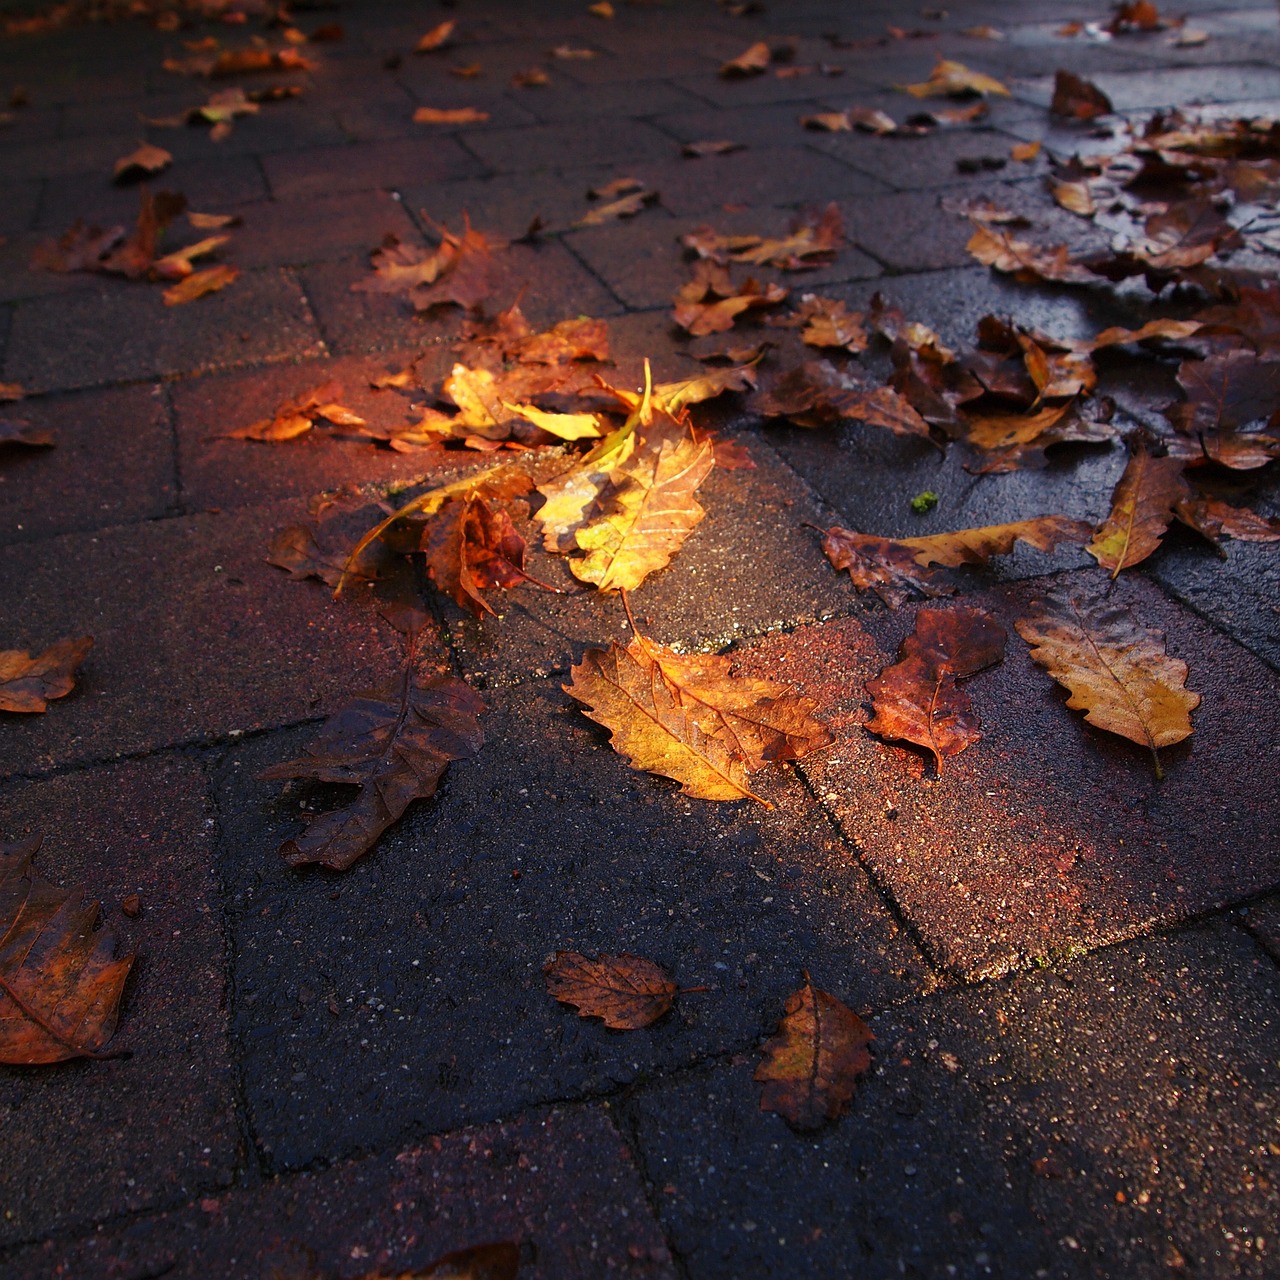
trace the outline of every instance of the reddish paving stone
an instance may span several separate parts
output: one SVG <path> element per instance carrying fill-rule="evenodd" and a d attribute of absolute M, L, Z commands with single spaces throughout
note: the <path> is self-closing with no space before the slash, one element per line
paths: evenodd
<path fill-rule="evenodd" d="M 141 386 L 35 399 L 12 407 L 9 415 L 57 432 L 55 448 L 9 450 L 0 473 L 0 541 L 21 541 L 137 520 L 157 518 L 171 508 L 177 497 L 172 435 L 162 388 Z"/>
<path fill-rule="evenodd" d="M 77 175 L 82 186 L 108 185 L 115 161 L 136 149 L 138 144 L 136 135 L 121 133 L 113 135 L 81 136 L 63 139 L 53 148 L 45 138 L 26 142 L 10 142 L 0 135 L 0 167 L 9 179 L 53 178 Z"/>
<path fill-rule="evenodd" d="M 984 740 L 947 762 L 942 777 L 926 776 L 925 753 L 853 731 L 868 679 L 891 660 L 916 611 L 865 614 L 864 623 L 877 641 L 851 621 L 806 630 L 776 644 L 789 657 L 790 678 L 826 705 L 842 705 L 853 737 L 802 768 L 847 833 L 946 968 L 971 977 L 995 973 L 1043 956 L 1096 946 L 1230 904 L 1274 884 L 1280 863 L 1271 833 L 1280 823 L 1268 765 L 1251 744 L 1275 741 L 1276 673 L 1139 578 L 1118 581 L 1112 592 L 1145 625 L 1166 632 L 1168 651 L 1191 663 L 1190 687 L 1203 695 L 1190 740 L 1163 752 L 1167 778 L 1157 785 L 1148 754 L 1122 739 L 1093 729 L 1065 706 L 1065 696 L 1031 658 L 1011 625 L 1046 583 L 1034 582 L 966 595 L 963 602 L 992 610 L 1010 633 L 1004 662 L 965 684 L 983 728 Z M 1074 590 L 1097 591 L 1103 584 L 1097 571 L 1068 579 Z M 1248 744 L 1236 732 L 1242 715 L 1252 724 Z"/>
<path fill-rule="evenodd" d="M 117 937 L 117 953 L 139 952 L 125 990 L 119 1029 L 110 1046 L 132 1056 L 41 1067 L 0 1067 L 0 1105 L 5 1137 L 5 1159 L 0 1165 L 0 1247 L 80 1230 L 122 1213 L 162 1208 L 228 1185 L 239 1160 L 235 1085 L 226 1028 L 227 1001 L 220 908 L 212 868 L 213 822 L 201 770 L 178 756 L 156 757 L 30 783 L 12 783 L 0 791 L 0 841 L 44 836 L 34 866 L 42 876 L 64 887 L 83 885 L 89 898 L 102 900 L 102 921 Z M 142 901 L 135 918 L 122 914 L 121 901 L 133 893 Z"/>
<path fill-rule="evenodd" d="M 1274 895 L 1239 911 L 1242 922 L 1276 962 L 1280 964 L 1280 896 Z"/>
<path fill-rule="evenodd" d="M 665 81 L 630 82 L 621 84 L 604 83 L 595 85 L 586 93 L 580 85 L 556 81 L 534 92 L 523 93 L 519 103 L 544 121 L 582 120 L 582 128 L 589 128 L 588 119 L 600 116 L 622 116 L 635 119 L 648 119 L 662 128 L 660 119 L 650 119 L 660 113 L 693 110 L 702 105 L 701 99 Z"/>
<path fill-rule="evenodd" d="M 145 1218 L 70 1244 L 52 1243 L 11 1256 L 12 1280 L 148 1274 L 200 1278 L 214 1273 L 229 1280 L 257 1280 L 266 1275 L 322 1275 L 347 1278 L 418 1271 L 448 1251 L 508 1240 L 521 1246 L 521 1280 L 596 1280 L 605 1274 L 624 1280 L 672 1280 L 677 1275 L 627 1148 L 607 1107 L 552 1111 L 436 1138 L 391 1158 L 373 1159 L 279 1180 L 260 1188 L 205 1198 L 183 1210 Z"/>
<path fill-rule="evenodd" d="M 236 366 L 258 361 L 319 354 L 322 349 L 312 313 L 295 279 L 283 270 L 246 271 L 228 288 L 183 306 L 166 307 L 161 286 L 142 282 L 112 282 L 89 291 L 32 300 L 18 304 L 7 348 L 4 378 L 22 383 L 29 391 L 68 389 L 118 381 Z"/>
<path fill-rule="evenodd" d="M 480 172 L 481 165 L 450 136 L 418 139 L 394 139 L 355 146 L 314 148 L 295 154 L 273 154 L 261 158 L 272 194 L 278 198 L 300 198 L 379 188 L 397 189 L 414 182 L 460 178 Z"/>
<path fill-rule="evenodd" d="M 451 320 L 443 314 L 426 318 L 415 316 L 407 302 L 399 297 L 352 291 L 352 285 L 367 280 L 371 274 L 368 253 L 298 269 L 297 274 L 315 316 L 327 350 L 334 355 L 363 355 L 412 349 L 427 343 L 444 341 L 456 326 L 456 319 Z M 372 241 L 367 248 L 376 248 Z"/>
<path fill-rule="evenodd" d="M 567 164 L 584 165 L 609 163 L 630 164 L 668 154 L 671 140 L 651 126 L 642 122 L 606 118 L 597 120 L 589 131 L 576 124 L 546 124 L 514 129 L 495 129 L 467 134 L 467 145 L 490 169 L 508 173 L 562 167 Z"/>
<path fill-rule="evenodd" d="M 177 742 L 214 738 L 324 715 L 355 690 L 395 669 L 400 647 L 390 630 L 354 604 L 341 608 L 323 590 L 313 594 L 264 561 L 271 537 L 302 514 L 297 506 L 165 520 L 11 546 L 0 553 L 0 580 L 9 618 L 6 642 L 28 650 L 66 635 L 92 634 L 97 641 L 72 695 L 56 703 L 54 715 L 26 716 L 0 740 L 0 776 L 153 749 Z"/>

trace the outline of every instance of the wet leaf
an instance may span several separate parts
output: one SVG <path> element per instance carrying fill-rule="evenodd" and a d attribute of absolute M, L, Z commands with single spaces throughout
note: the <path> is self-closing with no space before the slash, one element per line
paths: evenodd
<path fill-rule="evenodd" d="M 932 440 L 928 424 L 905 398 L 891 387 L 867 385 L 848 373 L 838 371 L 827 361 L 809 361 L 784 372 L 752 397 L 751 407 L 766 417 L 783 417 L 800 426 L 821 426 L 844 420 L 852 420 L 887 428 L 896 434 Z"/>
<path fill-rule="evenodd" d="M 852 353 L 859 353 L 867 348 L 868 334 L 864 324 L 864 317 L 861 313 L 849 311 L 843 301 L 804 295 L 797 313 L 804 322 L 800 337 L 806 345 L 822 348 L 840 348 Z"/>
<path fill-rule="evenodd" d="M 1087 121 L 1113 112 L 1114 108 L 1109 98 L 1097 86 L 1067 70 L 1060 69 L 1055 72 L 1055 83 L 1050 108 L 1052 114 L 1074 120 Z"/>
<path fill-rule="evenodd" d="M 1183 360 L 1177 378 L 1187 397 L 1184 402 L 1164 411 L 1179 432 L 1196 438 L 1206 458 L 1236 469 L 1252 469 L 1265 465 L 1271 458 L 1280 456 L 1280 441 L 1271 429 L 1280 425 L 1280 359 L 1259 359 L 1252 351 L 1233 350 L 1199 361 Z M 1267 429 L 1245 430 L 1265 422 Z"/>
<path fill-rule="evenodd" d="M 438 24 L 423 35 L 412 50 L 416 54 L 422 54 L 439 50 L 448 44 L 456 27 L 456 21 L 448 20 Z"/>
<path fill-rule="evenodd" d="M 848 571 L 853 584 L 859 591 L 873 590 L 888 607 L 897 608 L 915 592 L 928 598 L 951 594 L 954 589 L 934 573 L 919 564 L 916 551 L 902 542 L 857 532 L 836 526 L 824 532 L 822 545 L 825 553 L 835 569 Z"/>
<path fill-rule="evenodd" d="M 651 1025 L 668 1013 L 679 988 L 662 968 L 653 962 L 630 954 L 611 955 L 603 954 L 596 961 L 574 951 L 558 951 L 544 967 L 548 992 L 560 1002 L 577 1008 L 581 1017 L 598 1017 L 612 1030 L 635 1030 Z"/>
<path fill-rule="evenodd" d="M 370 849 L 413 800 L 431 798 L 449 761 L 475 756 L 484 740 L 477 718 L 484 707 L 479 695 L 455 677 L 429 672 L 418 664 L 415 641 L 411 639 L 402 673 L 387 684 L 361 693 L 327 721 L 300 757 L 264 770 L 259 776 L 267 780 L 302 779 L 356 786 L 359 793 L 347 806 L 307 817 L 305 831 L 281 844 L 280 853 L 291 867 L 316 862 L 335 870 L 345 870 Z"/>
<path fill-rule="evenodd" d="M 269 563 L 287 571 L 292 580 L 315 578 L 334 588 L 345 577 L 372 580 L 382 576 L 383 566 L 388 558 L 384 545 L 378 542 L 365 549 L 357 564 L 350 564 L 348 548 L 331 545 L 323 530 L 306 524 L 296 524 L 281 530 L 273 539 L 266 558 Z"/>
<path fill-rule="evenodd" d="M 1039 551 L 1050 552 L 1063 543 L 1082 545 L 1091 537 L 1092 527 L 1087 523 L 1056 514 L 1019 521 L 899 540 L 901 545 L 911 549 L 918 564 L 926 566 L 936 564 L 951 567 L 988 564 L 991 557 L 1011 553 L 1016 542 L 1023 542 Z"/>
<path fill-rule="evenodd" d="M 845 1114 L 851 1102 L 857 1078 L 869 1069 L 871 1061 L 868 1045 L 875 1037 L 862 1019 L 835 997 L 814 987 L 807 972 L 804 987 L 788 997 L 778 1032 L 763 1045 L 764 1060 L 757 1067 L 754 1079 L 763 1083 L 760 1110 L 778 1112 L 795 1130 L 812 1132 Z"/>
<path fill-rule="evenodd" d="M 1097 275 L 1082 265 L 1072 261 L 1067 246 L 1041 246 L 1017 239 L 984 223 L 974 223 L 974 232 L 966 246 L 967 251 L 978 261 L 1003 273 L 1014 275 L 1016 279 L 1028 283 L 1043 281 L 1078 284 L 1096 283 Z"/>
<path fill-rule="evenodd" d="M 1216 545 L 1225 537 L 1241 541 L 1262 543 L 1280 541 L 1280 518 L 1264 516 L 1247 508 L 1239 508 L 1217 499 L 1202 497 L 1181 502 L 1174 512 L 1178 519 Z"/>
<path fill-rule="evenodd" d="M 1009 96 L 1009 89 L 998 80 L 976 71 L 957 61 L 939 58 L 926 82 L 897 86 L 915 97 L 989 95 Z"/>
<path fill-rule="evenodd" d="M 1073 398 L 1023 414 L 966 408 L 964 415 L 965 442 L 983 454 L 980 464 L 965 468 L 976 474 L 998 474 L 1024 468 L 1042 468 L 1048 465 L 1047 449 L 1069 443 L 1099 444 L 1114 441 L 1118 432 L 1106 416 L 1086 416 L 1085 407 L 1098 411 L 1099 406 Z"/>
<path fill-rule="evenodd" d="M 195 270 L 193 263 L 195 259 L 207 256 L 229 241 L 230 237 L 225 235 L 214 235 L 160 257 L 151 264 L 150 273 L 153 279 L 182 280 L 192 275 Z"/>
<path fill-rule="evenodd" d="M 900 646 L 899 660 L 866 683 L 876 712 L 864 727 L 883 738 L 909 741 L 932 752 L 941 775 L 944 757 L 960 753 L 982 738 L 979 723 L 967 694 L 956 683 L 1002 660 L 1006 633 L 990 614 L 975 608 L 944 609 L 924 607 L 917 614 L 915 630 Z"/>
<path fill-rule="evenodd" d="M 735 58 L 724 63 L 720 69 L 720 76 L 727 78 L 744 78 L 761 74 L 768 68 L 771 60 L 771 52 L 768 44 L 762 41 L 755 43 Z"/>
<path fill-rule="evenodd" d="M 704 269 L 679 290 L 672 316 L 673 320 L 693 336 L 701 336 L 731 330 L 738 316 L 747 310 L 778 305 L 787 298 L 790 291 L 774 282 L 763 286 L 751 277 L 735 287 L 725 273 L 723 280 L 717 280 Z M 701 269 L 708 264 L 698 263 Z"/>
<path fill-rule="evenodd" d="M 1149 0 L 1124 0 L 1115 6 L 1112 18 L 1105 29 L 1115 35 L 1131 32 L 1151 32 L 1163 29 L 1167 24 L 1161 19 L 1157 7 Z"/>
<path fill-rule="evenodd" d="M 1084 712 L 1089 723 L 1151 749 L 1159 777 L 1161 773 L 1157 750 L 1181 741 L 1191 734 L 1190 712 L 1200 704 L 1200 695 L 1186 690 L 1187 664 L 1167 655 L 1163 634 L 1138 623 L 1129 610 L 1102 597 L 1090 598 L 1059 591 L 1033 602 L 1029 616 L 1015 621 L 1016 630 L 1031 647 L 1031 657 L 1071 694 L 1066 706 Z"/>
<path fill-rule="evenodd" d="M 150 144 L 142 144 L 133 152 L 115 162 L 113 173 L 113 178 L 116 183 L 121 184 L 137 181 L 160 173 L 171 165 L 173 158 L 172 154 L 160 147 Z"/>
<path fill-rule="evenodd" d="M 1127 465 L 1113 493 L 1111 511 L 1086 549 L 1114 578 L 1123 570 L 1146 559 L 1158 548 L 1178 505 L 1188 497 L 1188 488 L 1183 475 L 1184 463 L 1179 457 L 1154 455 L 1140 440 L 1133 445 Z"/>
<path fill-rule="evenodd" d="M 122 993 L 135 955 L 115 956 L 115 938 L 108 929 L 93 929 L 100 909 L 97 901 L 85 904 L 83 889 L 65 891 L 41 878 L 31 866 L 40 841 L 36 839 L 0 847 L 0 1062 L 13 1065 L 49 1064 L 82 1057 L 99 1057 L 116 1030 Z"/>
<path fill-rule="evenodd" d="M 711 226 L 702 226 L 681 237 L 681 243 L 700 257 L 722 264 L 732 261 L 774 266 L 786 270 L 812 269 L 831 261 L 845 242 L 843 221 L 834 202 L 822 212 L 808 211 L 792 222 L 789 236 L 779 238 L 768 238 L 757 235 L 721 236 Z"/>
<path fill-rule="evenodd" d="M 482 123 L 490 120 L 490 113 L 473 107 L 442 109 L 423 106 L 416 109 L 412 118 L 414 123 L 425 124 L 457 124 Z"/>
<path fill-rule="evenodd" d="M 48 702 L 67 696 L 75 686 L 75 673 L 86 658 L 94 643 L 92 636 L 60 639 L 43 652 L 34 656 L 23 650 L 0 650 L 0 711 L 20 713 L 39 713 L 46 711 Z"/>

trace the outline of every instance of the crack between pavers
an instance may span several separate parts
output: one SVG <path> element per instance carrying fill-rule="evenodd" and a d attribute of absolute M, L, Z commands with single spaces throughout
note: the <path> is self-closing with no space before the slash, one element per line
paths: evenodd
<path fill-rule="evenodd" d="M 1280 675 L 1280 662 L 1262 652 L 1247 641 L 1232 633 L 1222 622 L 1206 612 L 1192 598 L 1158 576 L 1151 570 L 1144 570 L 1140 575 L 1172 602 L 1195 616 L 1217 633 L 1264 664 L 1270 670 Z"/>

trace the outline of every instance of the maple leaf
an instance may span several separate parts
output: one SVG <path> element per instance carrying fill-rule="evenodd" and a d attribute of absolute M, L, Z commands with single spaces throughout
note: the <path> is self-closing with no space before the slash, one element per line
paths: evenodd
<path fill-rule="evenodd" d="M 447 256 L 441 263 L 437 278 L 433 283 L 419 283 L 410 290 L 410 297 L 415 309 L 420 312 L 429 310 L 435 306 L 453 304 L 468 310 L 474 308 L 488 296 L 493 286 L 493 252 L 506 246 L 504 242 L 474 230 L 467 220 L 462 236 L 455 236 L 442 227 L 441 249 L 446 249 Z"/>
<path fill-rule="evenodd" d="M 871 1061 L 868 1045 L 875 1039 L 867 1024 L 837 998 L 814 987 L 808 972 L 804 974 L 805 986 L 788 997 L 778 1032 L 763 1045 L 764 1058 L 755 1071 L 754 1080 L 763 1083 L 760 1108 L 780 1114 L 792 1127 L 803 1132 L 813 1131 L 845 1114 L 852 1100 L 856 1079 L 869 1069 Z"/>
<path fill-rule="evenodd" d="M 431 798 L 449 761 L 474 757 L 484 740 L 477 718 L 484 705 L 478 694 L 457 678 L 421 669 L 416 656 L 417 633 L 411 633 L 402 672 L 388 684 L 361 693 L 328 720 L 298 758 L 270 767 L 258 776 L 266 780 L 303 779 L 356 786 L 359 793 L 349 805 L 306 818 L 306 830 L 281 844 L 280 852 L 290 866 L 318 863 L 334 870 L 345 870 L 372 847 L 383 832 L 401 816 L 412 800 Z"/>
<path fill-rule="evenodd" d="M 1180 502 L 1174 513 L 1179 520 L 1217 546 L 1223 537 L 1250 542 L 1280 542 L 1280 518 L 1264 516 L 1247 508 L 1239 508 L 1214 498 L 1201 497 Z"/>
<path fill-rule="evenodd" d="M 976 71 L 957 61 L 939 58 L 931 72 L 928 80 L 920 83 L 897 86 L 915 97 L 989 95 L 1009 96 L 1009 89 L 998 80 Z"/>
<path fill-rule="evenodd" d="M 717 279 L 713 272 L 701 271 L 678 292 L 672 318 L 694 337 L 731 330 L 738 315 L 749 309 L 776 305 L 785 300 L 789 292 L 785 287 L 774 283 L 763 286 L 753 279 L 748 279 L 739 286 L 734 286 L 725 272 L 722 279 Z M 714 301 L 703 301 L 709 293 L 715 297 Z M 698 268 L 704 268 L 709 264 L 699 263 Z"/>
<path fill-rule="evenodd" d="M 490 120 L 490 113 L 473 107 L 469 107 L 442 109 L 423 106 L 415 109 L 412 119 L 414 123 L 425 124 L 457 124 L 482 123 Z"/>
<path fill-rule="evenodd" d="M 142 144 L 133 152 L 115 162 L 112 179 L 118 184 L 128 183 L 158 174 L 172 165 L 173 156 L 168 151 L 151 144 Z"/>
<path fill-rule="evenodd" d="M 1050 107 L 1051 114 L 1075 120 L 1086 121 L 1114 112 L 1114 108 L 1108 96 L 1094 84 L 1064 69 L 1055 71 L 1054 89 Z"/>
<path fill-rule="evenodd" d="M 1082 544 L 1091 536 L 1092 528 L 1088 523 L 1056 514 L 1030 519 L 900 540 L 899 544 L 912 550 L 917 564 L 925 566 L 937 564 L 952 567 L 988 564 L 991 557 L 1010 553 L 1019 540 L 1041 552 L 1050 552 L 1063 543 Z"/>
<path fill-rule="evenodd" d="M 719 74 L 726 78 L 744 78 L 761 74 L 768 68 L 772 55 L 768 44 L 762 41 L 753 44 L 737 57 L 726 62 L 721 66 Z"/>
<path fill-rule="evenodd" d="M 814 347 L 841 348 L 852 353 L 859 353 L 867 348 L 868 336 L 862 313 L 850 312 L 844 302 L 805 294 L 796 313 L 804 325 L 800 337 L 805 344 Z"/>
<path fill-rule="evenodd" d="M 75 673 L 87 656 L 94 643 L 92 636 L 60 639 L 42 653 L 34 656 L 22 650 L 0 650 L 0 711 L 34 713 L 46 711 L 48 701 L 65 697 L 75 686 Z"/>
<path fill-rule="evenodd" d="M 679 989 L 662 968 L 652 961 L 630 954 L 601 955 L 596 961 L 574 951 L 558 951 L 544 966 L 548 992 L 559 1002 L 576 1007 L 581 1017 L 599 1017 L 607 1027 L 617 1030 L 634 1030 L 652 1025 L 668 1012 Z"/>
<path fill-rule="evenodd" d="M 124 985 L 135 955 L 115 958 L 115 938 L 107 929 L 93 930 L 100 909 L 97 902 L 84 903 L 83 889 L 64 891 L 37 875 L 31 864 L 40 842 L 39 838 L 0 847 L 0 1062 L 16 1066 L 54 1063 L 82 1057 L 100 1057 L 116 1030 Z"/>
<path fill-rule="evenodd" d="M 625 648 L 614 641 L 608 650 L 589 650 L 571 671 L 572 683 L 562 687 L 588 709 L 583 713 L 609 730 L 614 749 L 627 758 L 632 767 L 667 776 L 680 783 L 683 793 L 703 799 L 730 800 L 750 798 L 769 804 L 750 790 L 746 776 L 773 761 L 797 759 L 831 741 L 825 727 L 813 717 L 814 703 L 794 695 L 788 686 L 767 680 L 732 675 L 732 658 L 714 654 L 683 655 L 641 636 L 632 621 L 633 638 Z"/>
<path fill-rule="evenodd" d="M 1067 246 L 1041 246 L 1017 239 L 984 223 L 975 222 L 973 234 L 966 245 L 967 251 L 978 261 L 1025 283 L 1044 281 L 1079 284 L 1093 283 L 1097 279 L 1095 273 L 1071 259 Z"/>
<path fill-rule="evenodd" d="M 456 26 L 456 20 L 447 20 L 434 27 L 421 37 L 415 46 L 413 52 L 417 54 L 432 52 L 440 49 L 446 45 L 452 36 Z"/>
<path fill-rule="evenodd" d="M 1163 633 L 1141 626 L 1127 608 L 1102 598 L 1077 597 L 1063 590 L 1033 601 L 1029 615 L 1015 622 L 1015 628 L 1031 648 L 1031 657 L 1071 694 L 1067 707 L 1085 711 L 1089 723 L 1150 749 L 1158 778 L 1164 776 L 1157 750 L 1185 739 L 1192 731 L 1189 713 L 1200 704 L 1200 695 L 1186 690 L 1187 664 L 1167 655 Z"/>
<path fill-rule="evenodd" d="M 897 662 L 866 683 L 876 714 L 865 724 L 868 731 L 886 738 L 906 740 L 932 751 L 940 775 L 944 756 L 960 753 L 982 737 L 970 700 L 957 683 L 1002 659 L 1006 633 L 990 614 L 976 608 L 941 609 L 925 607 L 917 614 L 915 630 L 902 644 Z"/>
<path fill-rule="evenodd" d="M 239 278 L 240 272 L 237 267 L 225 263 L 192 273 L 163 291 L 163 302 L 168 306 L 184 304 L 225 288 Z"/>
<path fill-rule="evenodd" d="M 312 429 L 317 420 L 324 419 L 339 425 L 359 427 L 365 425 L 364 420 L 336 402 L 336 398 L 342 394 L 341 385 L 335 380 L 327 380 L 314 388 L 283 401 L 270 417 L 233 430 L 215 438 L 251 440 L 274 443 L 294 439 Z"/>
<path fill-rule="evenodd" d="M 363 551 L 357 563 L 351 563 L 349 552 L 332 546 L 323 530 L 307 524 L 294 524 L 280 531 L 273 539 L 266 558 L 269 563 L 287 571 L 292 580 L 315 578 L 335 588 L 344 576 L 366 580 L 372 580 L 383 576 L 389 557 L 385 544 L 377 540 Z"/>
<path fill-rule="evenodd" d="M 953 589 L 920 564 L 913 549 L 900 542 L 835 526 L 823 532 L 823 550 L 836 570 L 847 570 L 857 590 L 873 590 L 888 607 L 896 608 L 915 592 L 928 597 L 950 594 Z"/>
<path fill-rule="evenodd" d="M 1110 570 L 1113 579 L 1123 570 L 1146 559 L 1158 548 L 1176 508 L 1190 494 L 1183 475 L 1184 461 L 1172 455 L 1160 456 L 1153 454 L 1139 438 L 1134 443 L 1125 469 L 1112 494 L 1111 511 L 1086 549 L 1103 568 Z"/>
<path fill-rule="evenodd" d="M 56 433 L 50 429 L 33 427 L 26 421 L 0 417 L 0 446 L 53 447 L 56 443 Z"/>

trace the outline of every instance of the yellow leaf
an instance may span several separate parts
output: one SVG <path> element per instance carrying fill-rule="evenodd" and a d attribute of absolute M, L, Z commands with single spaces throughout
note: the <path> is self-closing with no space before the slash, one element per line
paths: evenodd
<path fill-rule="evenodd" d="M 416 109 L 413 115 L 413 123 L 436 124 L 462 124 L 487 122 L 491 113 L 471 107 L 447 109 L 439 109 L 424 106 Z"/>
<path fill-rule="evenodd" d="M 939 58 L 926 82 L 897 86 L 917 98 L 936 96 L 959 96 L 971 94 L 1010 96 L 1008 88 L 998 80 L 976 71 L 957 61 Z"/>
<path fill-rule="evenodd" d="M 1087 523 L 1058 515 L 1051 515 L 1021 521 L 967 529 L 921 537 L 900 539 L 899 544 L 910 549 L 917 564 L 924 566 L 939 564 L 949 567 L 987 564 L 991 556 L 1009 554 L 1018 540 L 1043 552 L 1050 552 L 1063 542 L 1083 544 L 1090 535 L 1091 529 Z"/>
<path fill-rule="evenodd" d="M 600 415 L 591 413 L 560 413 L 544 411 L 531 405 L 509 403 L 504 401 L 503 408 L 549 433 L 566 440 L 574 440 L 602 436 Z"/>

